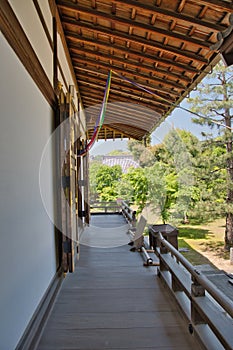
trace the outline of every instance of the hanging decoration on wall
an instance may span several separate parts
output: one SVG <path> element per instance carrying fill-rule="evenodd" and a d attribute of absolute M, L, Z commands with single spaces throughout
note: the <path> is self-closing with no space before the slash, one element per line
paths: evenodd
<path fill-rule="evenodd" d="M 87 154 L 87 153 L 91 148 L 94 144 L 98 136 L 99 132 L 102 127 L 104 122 L 109 94 L 110 90 L 111 82 L 112 71 L 109 71 L 107 79 L 106 84 L 103 101 L 102 104 L 100 112 L 95 125 L 93 134 L 91 139 L 86 146 L 80 153 L 79 156 L 83 156 Z"/>

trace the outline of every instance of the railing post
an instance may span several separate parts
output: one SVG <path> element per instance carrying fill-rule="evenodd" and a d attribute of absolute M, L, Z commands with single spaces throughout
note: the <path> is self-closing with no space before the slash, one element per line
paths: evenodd
<path fill-rule="evenodd" d="M 191 296 L 194 297 L 201 297 L 205 296 L 205 290 L 203 286 L 197 281 L 195 277 L 192 277 L 192 282 L 193 282 L 191 286 Z M 201 324 L 205 323 L 205 322 L 202 317 L 198 311 L 195 307 L 193 302 L 191 298 L 191 319 L 194 325 L 195 324 Z"/>
<path fill-rule="evenodd" d="M 136 211 L 133 211 L 132 214 L 132 227 L 136 227 L 137 222 L 136 215 Z"/>
<path fill-rule="evenodd" d="M 160 244 L 160 248 L 159 261 L 160 259 L 159 266 L 160 266 L 159 270 L 162 271 L 168 271 L 168 269 L 165 263 L 164 262 L 162 255 L 165 254 L 169 253 L 168 252 L 168 251 L 164 244 L 163 243 L 162 241 Z"/>
<path fill-rule="evenodd" d="M 175 292 L 179 291 L 183 291 L 182 285 L 173 273 L 172 274 L 172 290 Z"/>
<path fill-rule="evenodd" d="M 151 250 L 151 248 L 154 249 L 153 242 L 153 236 L 149 227 L 149 246 Z"/>
<path fill-rule="evenodd" d="M 161 242 L 160 247 L 160 253 L 163 254 L 167 254 L 168 253 L 168 249 L 167 248 L 163 243 L 164 242 Z"/>

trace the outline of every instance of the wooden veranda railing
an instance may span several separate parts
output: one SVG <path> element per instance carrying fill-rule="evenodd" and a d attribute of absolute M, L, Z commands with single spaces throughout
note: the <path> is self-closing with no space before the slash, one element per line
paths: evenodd
<path fill-rule="evenodd" d="M 150 244 L 159 258 L 159 276 L 168 287 L 176 299 L 190 323 L 190 332 L 195 332 L 207 349 L 215 350 L 220 350 L 224 349 L 229 350 L 233 350 L 233 302 L 201 273 L 179 253 L 179 251 L 170 244 L 163 236 L 160 232 L 154 232 L 152 225 L 149 229 L 149 238 Z"/>
<path fill-rule="evenodd" d="M 91 202 L 90 205 L 91 213 L 94 214 L 107 214 L 114 213 L 112 214 L 120 213 L 121 211 L 121 204 L 116 201 L 94 201 L 96 202 Z"/>
<path fill-rule="evenodd" d="M 132 209 L 126 201 L 121 201 L 121 207 L 122 213 L 126 220 L 132 227 L 136 226 L 136 211 Z"/>
<path fill-rule="evenodd" d="M 90 204 L 91 213 L 94 214 L 112 214 L 119 213 L 123 215 L 126 220 L 129 224 L 129 225 L 134 227 L 136 224 L 136 211 L 132 209 L 129 205 L 127 201 L 119 200 L 115 200 L 117 201 L 92 201 Z"/>

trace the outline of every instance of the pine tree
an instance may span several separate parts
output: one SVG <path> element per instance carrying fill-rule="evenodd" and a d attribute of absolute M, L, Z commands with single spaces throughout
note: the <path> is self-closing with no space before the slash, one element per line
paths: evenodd
<path fill-rule="evenodd" d="M 212 74 L 207 77 L 197 88 L 197 92 L 195 93 L 195 97 L 188 100 L 191 106 L 192 111 L 198 115 L 193 121 L 203 125 L 207 125 L 211 128 L 218 127 L 222 142 L 224 142 L 226 149 L 226 153 L 222 156 L 225 158 L 226 180 L 226 198 L 224 207 L 226 218 L 225 243 L 225 249 L 229 250 L 230 247 L 233 247 L 233 153 L 232 136 L 233 100 L 233 67 L 226 68 L 221 61 L 215 68 Z"/>

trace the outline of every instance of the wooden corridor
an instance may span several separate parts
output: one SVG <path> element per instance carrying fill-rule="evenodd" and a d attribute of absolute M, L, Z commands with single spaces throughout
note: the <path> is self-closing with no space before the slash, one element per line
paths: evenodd
<path fill-rule="evenodd" d="M 156 274 L 156 267 L 144 267 L 142 258 L 139 253 L 130 252 L 128 245 L 111 248 L 98 248 L 82 245 L 80 256 L 75 272 L 66 276 L 37 348 L 37 350 L 52 350 L 87 349 L 91 350 L 116 349 L 132 349 L 137 350 L 154 349 L 169 350 L 202 349 L 188 330 L 188 326 L 168 291 L 164 287 Z M 106 224 L 104 216 L 94 217 L 94 222 L 99 221 Z M 123 220 L 122 216 L 116 215 L 112 217 L 114 223 Z"/>

